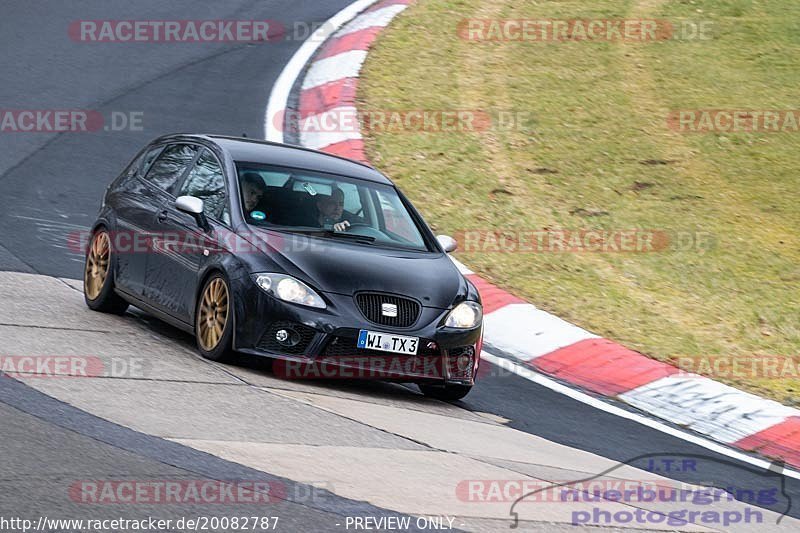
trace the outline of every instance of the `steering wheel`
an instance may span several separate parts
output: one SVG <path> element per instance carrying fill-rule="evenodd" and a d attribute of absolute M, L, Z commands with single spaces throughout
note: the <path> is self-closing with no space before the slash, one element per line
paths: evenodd
<path fill-rule="evenodd" d="M 371 237 L 381 240 L 385 239 L 385 235 L 379 230 L 373 227 L 366 223 L 356 222 L 351 224 L 348 229 L 348 233 L 349 232 L 356 235 Z"/>

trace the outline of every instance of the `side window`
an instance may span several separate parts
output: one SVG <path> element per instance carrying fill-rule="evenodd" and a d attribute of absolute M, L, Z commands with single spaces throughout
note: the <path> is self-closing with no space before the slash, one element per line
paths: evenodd
<path fill-rule="evenodd" d="M 154 160 L 164 148 L 163 146 L 157 146 L 145 152 L 138 162 L 138 164 L 135 170 L 143 176 L 147 171 Z"/>
<path fill-rule="evenodd" d="M 172 193 L 175 185 L 182 176 L 195 157 L 197 150 L 195 146 L 183 144 L 170 145 L 165 149 L 152 165 L 146 176 L 146 180 L 168 192 Z"/>
<path fill-rule="evenodd" d="M 229 223 L 227 204 L 227 197 L 224 176 L 222 170 L 213 154 L 204 148 L 202 153 L 180 188 L 176 196 L 188 195 L 204 200 L 204 211 L 207 216 L 221 221 L 225 223 Z"/>
<path fill-rule="evenodd" d="M 138 176 L 143 176 L 150 164 L 160 152 L 164 146 L 158 146 L 143 151 L 133 160 L 123 172 L 119 178 L 119 183 L 125 182 Z"/>
<path fill-rule="evenodd" d="M 415 229 L 412 221 L 407 211 L 403 206 L 399 198 L 396 194 L 387 194 L 382 191 L 377 191 L 378 204 L 376 207 L 382 214 L 386 229 L 402 237 L 410 239 L 421 245 L 423 242 Z"/>
<path fill-rule="evenodd" d="M 340 183 L 339 188 L 344 192 L 344 209 L 353 214 L 359 214 L 362 210 L 361 200 L 359 194 L 358 188 L 356 185 L 348 183 Z"/>

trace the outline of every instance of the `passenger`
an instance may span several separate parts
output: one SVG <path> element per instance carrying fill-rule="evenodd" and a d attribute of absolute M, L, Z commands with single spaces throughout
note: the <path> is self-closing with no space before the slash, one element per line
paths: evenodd
<path fill-rule="evenodd" d="M 266 191 L 266 187 L 262 178 L 259 174 L 252 172 L 244 173 L 241 179 L 241 184 L 242 204 L 244 208 L 244 213 L 248 222 L 256 222 L 263 221 L 266 217 L 266 213 L 258 209 Z"/>

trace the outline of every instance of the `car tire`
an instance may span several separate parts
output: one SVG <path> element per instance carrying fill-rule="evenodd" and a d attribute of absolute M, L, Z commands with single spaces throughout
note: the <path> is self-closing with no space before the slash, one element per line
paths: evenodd
<path fill-rule="evenodd" d="M 427 397 L 445 401 L 456 401 L 465 397 L 472 390 L 472 385 L 449 385 L 445 386 L 422 384 L 417 384 L 421 392 Z"/>
<path fill-rule="evenodd" d="M 91 310 L 122 315 L 130 305 L 114 291 L 114 275 L 112 247 L 110 237 L 107 230 L 101 227 L 92 234 L 86 253 L 83 290 L 86 304 Z"/>
<path fill-rule="evenodd" d="M 234 325 L 233 314 L 233 304 L 231 295 L 230 286 L 225 276 L 220 273 L 214 273 L 206 280 L 198 297 L 195 313 L 195 336 L 198 350 L 204 358 L 219 362 L 227 362 L 233 357 L 232 342 Z"/>

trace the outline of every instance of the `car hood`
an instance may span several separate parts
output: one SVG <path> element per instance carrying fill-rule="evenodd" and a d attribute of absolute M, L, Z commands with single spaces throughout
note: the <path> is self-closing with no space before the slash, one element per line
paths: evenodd
<path fill-rule="evenodd" d="M 468 290 L 467 283 L 456 267 L 446 254 L 408 251 L 356 244 L 337 239 L 315 238 L 260 229 L 251 230 L 244 237 L 260 250 L 266 260 L 263 265 L 252 265 L 255 271 L 285 272 L 324 292 L 351 295 L 361 291 L 376 291 L 408 296 L 418 300 L 426 307 L 448 308 L 457 300 L 466 297 Z"/>

